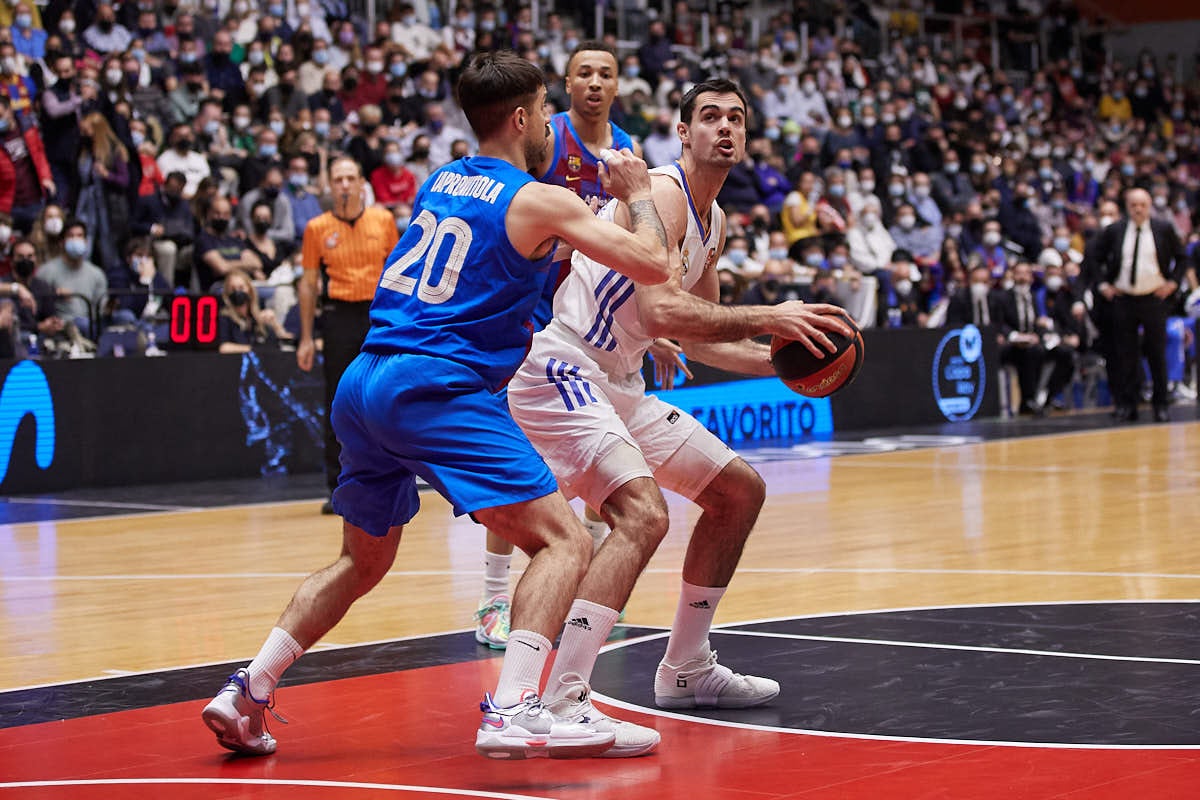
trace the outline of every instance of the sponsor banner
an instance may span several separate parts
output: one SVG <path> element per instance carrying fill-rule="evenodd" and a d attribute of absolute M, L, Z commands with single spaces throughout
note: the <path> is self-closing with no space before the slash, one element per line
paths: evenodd
<path fill-rule="evenodd" d="M 833 433 L 833 418 L 829 400 L 805 398 L 794 393 L 774 377 L 725 382 L 667 391 L 656 390 L 652 392 L 665 401 L 690 414 L 709 430 L 730 445 L 766 440 L 789 439 Z"/>

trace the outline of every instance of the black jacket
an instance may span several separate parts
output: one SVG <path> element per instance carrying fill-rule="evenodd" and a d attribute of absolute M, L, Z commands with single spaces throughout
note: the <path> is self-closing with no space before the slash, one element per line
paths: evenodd
<path fill-rule="evenodd" d="M 1094 286 L 1104 283 L 1115 284 L 1119 277 L 1122 264 L 1122 252 L 1129 221 L 1121 220 L 1108 226 L 1098 234 L 1088 253 L 1092 261 L 1087 270 Z M 1187 268 L 1187 255 L 1174 228 L 1170 223 L 1150 218 L 1149 223 L 1162 275 L 1165 280 L 1181 284 Z"/>

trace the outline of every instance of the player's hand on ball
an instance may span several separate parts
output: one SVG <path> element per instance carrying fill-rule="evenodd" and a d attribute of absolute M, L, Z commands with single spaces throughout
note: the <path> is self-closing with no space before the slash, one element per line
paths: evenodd
<path fill-rule="evenodd" d="M 606 148 L 601 150 L 598 171 L 601 183 L 607 192 L 622 201 L 627 202 L 632 198 L 640 194 L 650 194 L 650 180 L 647 166 L 644 160 L 638 157 L 628 148 L 618 151 Z"/>
<path fill-rule="evenodd" d="M 837 347 L 824 332 L 835 332 L 847 337 L 854 337 L 854 332 L 843 320 L 844 310 L 836 306 L 828 304 L 808 304 L 798 301 L 788 301 L 774 307 L 777 314 L 776 321 L 770 332 L 777 336 L 800 343 L 815 356 L 824 357 L 826 353 L 836 353 Z"/>

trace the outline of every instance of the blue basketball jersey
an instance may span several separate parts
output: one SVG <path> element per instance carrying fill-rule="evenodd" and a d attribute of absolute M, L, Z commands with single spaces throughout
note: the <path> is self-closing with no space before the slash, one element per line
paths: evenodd
<path fill-rule="evenodd" d="M 463 364 L 478 373 L 493 390 L 507 382 L 526 354 L 533 330 L 532 313 L 543 289 L 554 252 L 532 262 L 512 248 L 505 225 L 508 207 L 517 191 L 534 179 L 504 160 L 478 156 L 454 161 L 431 174 L 416 195 L 411 224 L 387 259 L 370 311 L 371 326 L 362 349 L 375 354 L 412 353 L 444 358 Z"/>

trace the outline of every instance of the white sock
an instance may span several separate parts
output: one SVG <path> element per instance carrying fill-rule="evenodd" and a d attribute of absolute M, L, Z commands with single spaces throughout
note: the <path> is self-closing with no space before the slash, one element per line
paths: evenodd
<path fill-rule="evenodd" d="M 585 527 L 591 535 L 593 540 L 593 552 L 598 551 L 600 547 L 609 534 L 610 529 L 606 522 L 602 520 L 593 520 L 584 516 L 583 521 Z"/>
<path fill-rule="evenodd" d="M 514 630 L 510 633 L 499 680 L 493 699 L 497 706 L 505 707 L 515 705 L 520 702 L 527 691 L 538 693 L 543 668 L 552 648 L 550 641 L 538 633 L 527 630 Z"/>
<path fill-rule="evenodd" d="M 494 553 L 490 551 L 485 551 L 485 598 L 491 598 L 496 596 L 509 594 L 509 571 L 512 558 L 512 554 L 503 555 Z"/>
<path fill-rule="evenodd" d="M 706 644 L 717 605 L 728 587 L 708 587 L 694 586 L 683 580 L 681 593 L 664 660 L 669 665 L 678 666 L 700 654 Z"/>
<path fill-rule="evenodd" d="M 247 668 L 250 678 L 249 690 L 254 699 L 265 701 L 275 689 L 285 670 L 304 653 L 304 650 L 287 631 L 278 627 L 274 627 L 257 655 Z"/>
<path fill-rule="evenodd" d="M 589 681 L 598 653 L 610 634 L 619 616 L 619 611 L 584 600 L 576 599 L 571 606 L 552 668 L 544 699 L 549 703 L 560 698 L 561 676 L 568 673 L 578 673 L 585 681 Z"/>

